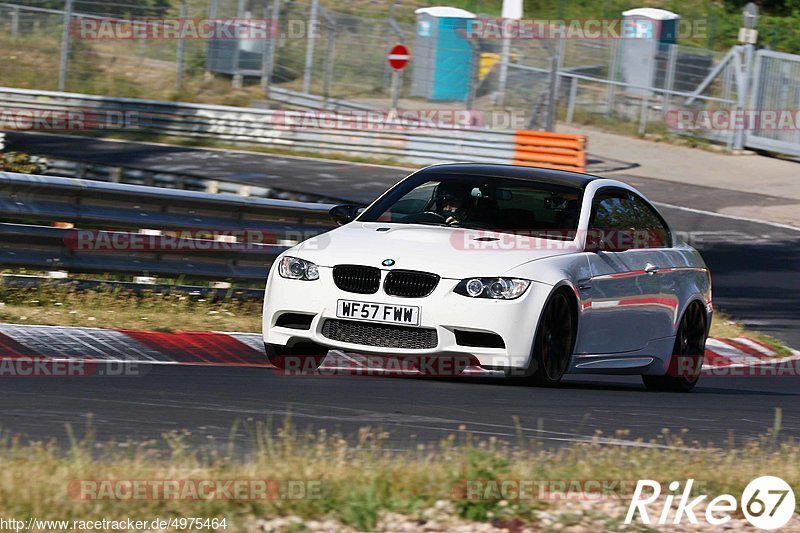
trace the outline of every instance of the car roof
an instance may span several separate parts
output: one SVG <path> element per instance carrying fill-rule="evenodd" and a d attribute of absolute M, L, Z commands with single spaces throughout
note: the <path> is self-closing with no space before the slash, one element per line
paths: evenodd
<path fill-rule="evenodd" d="M 591 182 L 600 178 L 596 176 L 564 170 L 549 169 L 536 167 L 498 164 L 468 163 L 456 163 L 454 164 L 439 164 L 426 167 L 417 172 L 416 175 L 434 174 L 438 175 L 447 174 L 455 174 L 475 176 L 486 176 L 526 180 L 556 185 L 577 187 L 583 189 Z"/>

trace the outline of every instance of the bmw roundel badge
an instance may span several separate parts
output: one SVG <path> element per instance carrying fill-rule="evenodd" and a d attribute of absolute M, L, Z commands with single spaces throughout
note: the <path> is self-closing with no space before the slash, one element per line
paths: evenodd
<path fill-rule="evenodd" d="M 386 259 L 382 261 L 382 265 L 385 266 L 390 267 L 394 265 L 395 264 L 395 260 L 391 259 Z"/>

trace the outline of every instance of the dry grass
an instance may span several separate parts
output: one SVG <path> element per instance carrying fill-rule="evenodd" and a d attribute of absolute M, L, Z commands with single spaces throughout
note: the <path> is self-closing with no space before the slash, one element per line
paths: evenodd
<path fill-rule="evenodd" d="M 167 295 L 155 293 L 138 295 L 124 291 L 84 291 L 79 293 L 61 288 L 21 289 L 4 288 L 0 287 L 0 322 L 8 323 L 97 327 L 167 331 L 235 331 L 260 332 L 262 301 L 214 301 L 182 295 Z"/>
<path fill-rule="evenodd" d="M 592 442 L 574 444 L 558 449 L 545 449 L 540 442 L 519 437 L 516 443 L 480 440 L 463 430 L 434 445 L 419 445 L 402 452 L 389 447 L 381 430 L 364 429 L 356 436 L 297 434 L 288 423 L 274 431 L 267 423 L 252 423 L 252 451 L 246 454 L 225 442 L 213 442 L 198 448 L 179 435 L 168 435 L 163 442 L 98 445 L 90 438 L 74 442 L 66 454 L 51 443 L 24 445 L 14 438 L 4 438 L 0 444 L 0 515 L 75 520 L 194 516 L 227 518 L 229 531 L 243 530 L 257 519 L 293 515 L 306 519 L 331 517 L 365 532 L 374 528 L 381 512 L 398 512 L 412 516 L 442 500 L 452 500 L 457 516 L 476 521 L 537 523 L 537 513 L 553 503 L 545 500 L 462 499 L 456 489 L 466 480 L 618 480 L 626 482 L 644 478 L 664 481 L 694 479 L 705 494 L 739 493 L 750 480 L 765 473 L 782 477 L 796 489 L 800 489 L 800 446 L 793 442 L 779 442 L 779 426 L 741 448 L 712 449 L 665 432 L 645 446 L 639 440 L 626 447 L 602 444 L 599 434 Z M 66 490 L 72 480 L 202 480 L 260 480 L 313 482 L 319 487 L 319 497 L 252 501 L 210 500 L 76 501 Z"/>

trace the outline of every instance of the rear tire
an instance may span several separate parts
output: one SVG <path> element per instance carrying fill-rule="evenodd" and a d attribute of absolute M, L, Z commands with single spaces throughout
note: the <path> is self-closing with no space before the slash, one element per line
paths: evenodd
<path fill-rule="evenodd" d="M 706 319 L 701 304 L 694 302 L 686 310 L 679 326 L 668 369 L 666 375 L 643 375 L 642 379 L 647 389 L 656 391 L 669 392 L 689 392 L 694 388 L 699 379 L 704 357 L 707 334 Z"/>
<path fill-rule="evenodd" d="M 268 361 L 279 370 L 296 374 L 312 373 L 317 370 L 324 360 L 329 349 L 313 343 L 307 342 L 302 342 L 296 344 L 291 347 L 280 345 L 265 343 L 265 350 Z"/>

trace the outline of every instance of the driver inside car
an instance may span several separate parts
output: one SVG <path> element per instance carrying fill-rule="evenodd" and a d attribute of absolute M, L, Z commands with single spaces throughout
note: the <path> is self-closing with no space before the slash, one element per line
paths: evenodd
<path fill-rule="evenodd" d="M 453 184 L 449 185 L 442 184 L 437 188 L 436 197 L 436 212 L 442 216 L 446 224 L 452 225 L 465 222 L 469 218 L 471 203 L 470 189 L 465 186 L 461 186 Z"/>

